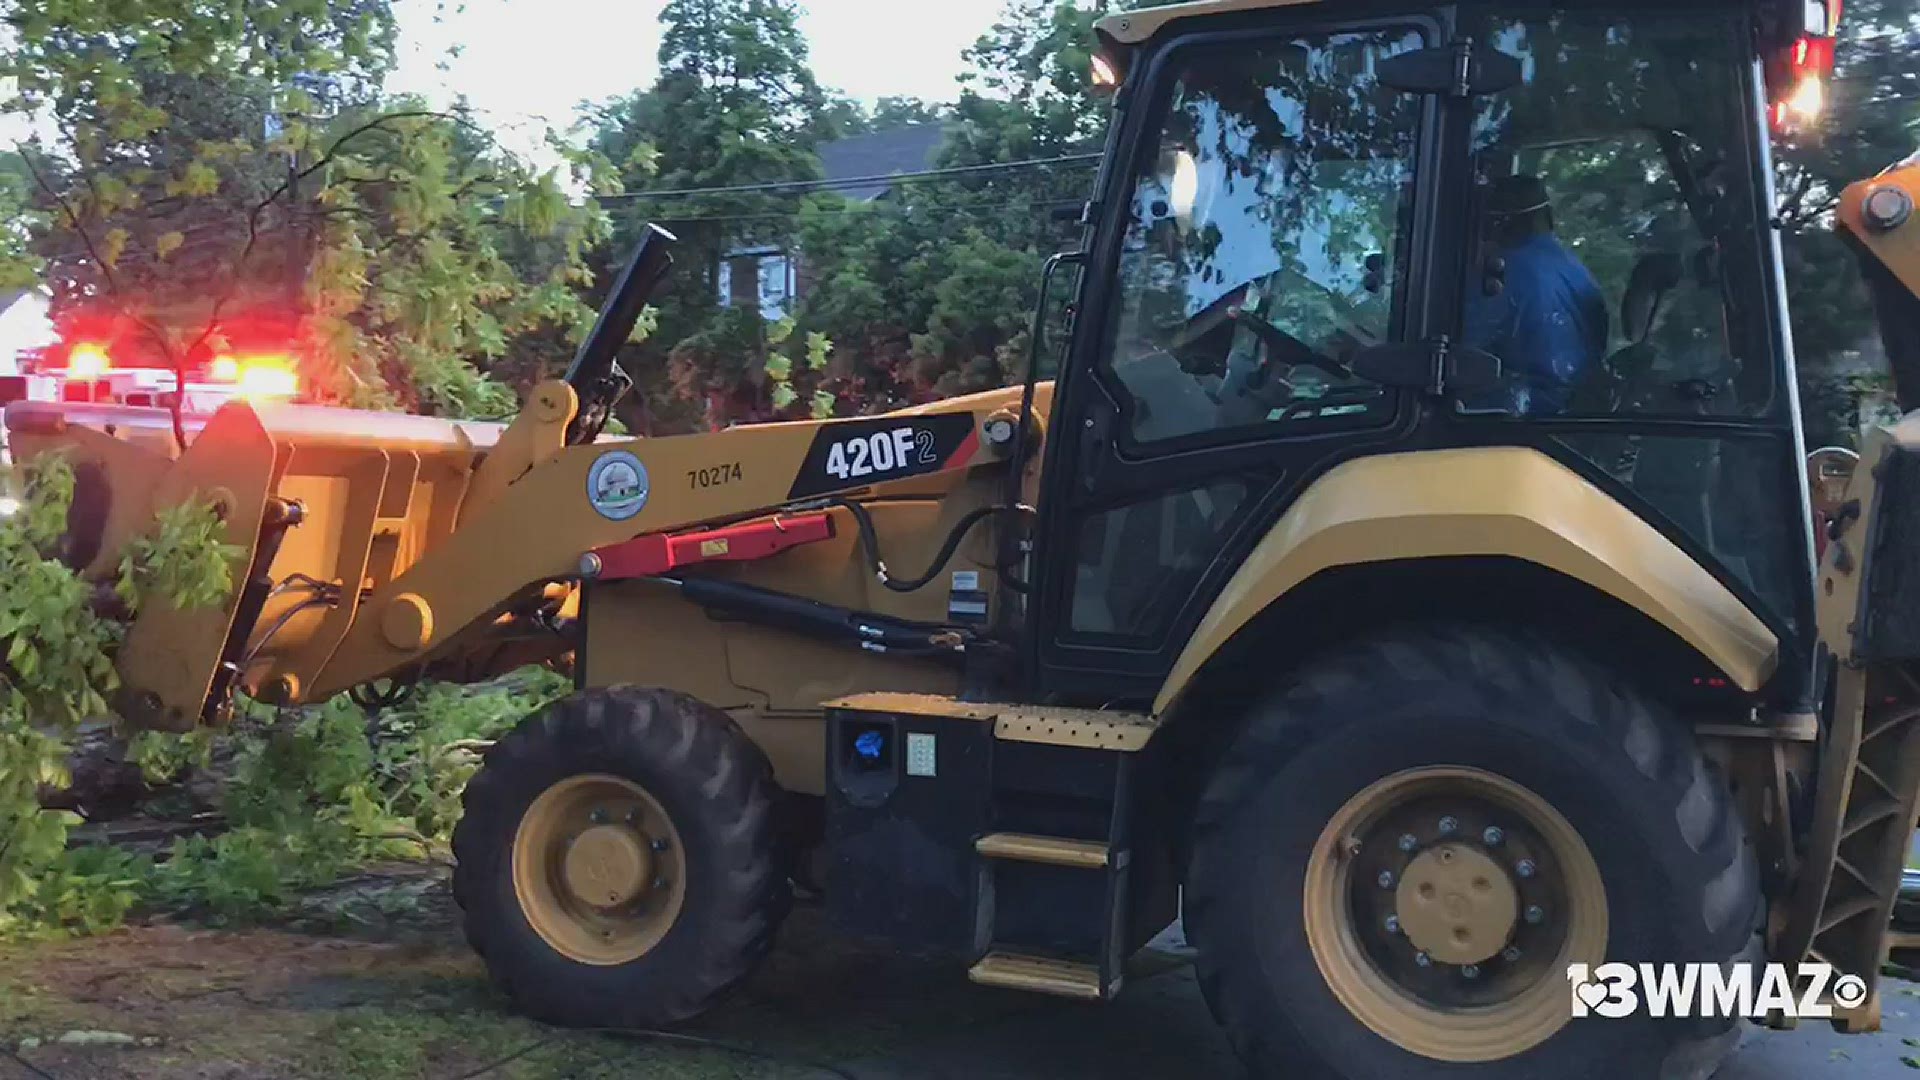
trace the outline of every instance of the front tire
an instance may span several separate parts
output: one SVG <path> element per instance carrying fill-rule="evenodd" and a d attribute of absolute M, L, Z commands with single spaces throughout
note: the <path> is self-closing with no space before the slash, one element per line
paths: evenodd
<path fill-rule="evenodd" d="M 553 703 L 496 743 L 463 794 L 464 814 L 454 833 L 454 897 L 463 910 L 466 936 L 517 1009 L 536 1019 L 565 1026 L 652 1028 L 684 1020 L 706 1010 L 751 972 L 767 952 L 790 899 L 776 836 L 774 808 L 778 793 L 765 757 L 725 714 L 683 694 L 621 687 L 583 691 Z"/>
<path fill-rule="evenodd" d="M 1686 728 L 1597 669 L 1534 641 L 1468 630 L 1420 630 L 1374 641 L 1325 658 L 1257 709 L 1203 795 L 1196 817 L 1186 908 L 1204 994 L 1241 1056 L 1257 1076 L 1431 1077 L 1694 1078 L 1709 1076 L 1737 1036 L 1731 1020 L 1570 1019 L 1569 962 L 1731 963 L 1753 946 L 1760 908 L 1757 868 L 1725 783 L 1699 754 Z"/>

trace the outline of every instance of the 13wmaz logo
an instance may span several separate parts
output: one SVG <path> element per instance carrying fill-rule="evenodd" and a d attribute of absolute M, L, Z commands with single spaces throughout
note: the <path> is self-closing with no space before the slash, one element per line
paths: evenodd
<path fill-rule="evenodd" d="M 1823 963 L 1799 963 L 1795 977 L 1781 964 L 1754 965 L 1742 962 L 1724 966 L 1715 964 L 1647 964 L 1606 963 L 1592 968 L 1582 962 L 1568 965 L 1572 1017 L 1623 1018 L 1641 1013 L 1655 1017 L 1719 1016 L 1757 1019 L 1776 1015 L 1795 1018 L 1831 1019 L 1834 1005 L 1851 1010 L 1867 1000 L 1866 981 L 1856 974 L 1835 975 L 1834 969 Z"/>

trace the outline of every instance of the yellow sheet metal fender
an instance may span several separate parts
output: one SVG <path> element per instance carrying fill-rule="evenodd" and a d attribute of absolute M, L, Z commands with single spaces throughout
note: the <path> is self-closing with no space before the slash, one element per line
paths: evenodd
<path fill-rule="evenodd" d="M 1501 447 L 1429 451 L 1369 457 L 1340 465 L 1313 483 L 1253 550 L 1201 621 L 1155 699 L 1156 716 L 1171 707 L 1208 658 L 1261 611 L 1315 574 L 1335 567 L 1418 558 L 1497 556 L 1518 558 L 1572 577 L 1636 608 L 1690 644 L 1743 689 L 1756 690 L 1772 675 L 1778 652 L 1777 638 L 1745 604 L 1666 537 L 1580 476 L 1535 449 Z"/>

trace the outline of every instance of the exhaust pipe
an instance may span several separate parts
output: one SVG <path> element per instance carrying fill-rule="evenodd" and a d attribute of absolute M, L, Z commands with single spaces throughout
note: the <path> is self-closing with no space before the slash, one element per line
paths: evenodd
<path fill-rule="evenodd" d="M 591 441 L 599 434 L 617 401 L 632 384 L 616 363 L 617 352 L 627 342 L 648 300 L 672 265 L 671 246 L 678 240 L 665 229 L 648 223 L 634 253 L 622 271 L 589 334 L 582 343 L 564 378 L 578 394 L 579 410 L 567 433 L 568 446 Z"/>

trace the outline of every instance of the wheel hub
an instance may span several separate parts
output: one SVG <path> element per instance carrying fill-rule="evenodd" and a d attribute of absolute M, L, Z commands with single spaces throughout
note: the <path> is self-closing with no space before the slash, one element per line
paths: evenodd
<path fill-rule="evenodd" d="M 581 774 L 560 779 L 534 799 L 524 812 L 512 848 L 512 880 L 517 901 L 530 927 L 559 953 L 582 964 L 615 965 L 633 961 L 657 946 L 678 918 L 686 898 L 687 866 L 680 834 L 660 802 L 633 780 L 608 774 Z"/>
<path fill-rule="evenodd" d="M 1413 946 L 1438 961 L 1458 965 L 1478 964 L 1498 954 L 1508 941 L 1519 916 L 1518 893 L 1503 866 L 1481 851 L 1460 843 L 1444 843 L 1422 852 L 1412 860 L 1400 881 L 1395 898 L 1395 913 L 1401 928 Z"/>
<path fill-rule="evenodd" d="M 592 826 L 577 836 L 568 847 L 562 863 L 562 878 L 569 891 L 580 901 L 601 908 L 617 907 L 633 900 L 651 885 L 654 861 L 645 839 L 634 829 L 617 825 L 603 824 Z"/>
<path fill-rule="evenodd" d="M 1404 1050 L 1439 1061 L 1480 1062 L 1511 1058 L 1549 1038 L 1569 1020 L 1564 973 L 1569 962 L 1604 963 L 1608 908 L 1598 869 L 1582 838 L 1550 803 L 1506 777 L 1465 766 L 1429 766 L 1393 773 L 1357 792 L 1329 819 L 1305 871 L 1303 923 L 1314 960 L 1333 995 L 1361 1023 Z"/>

